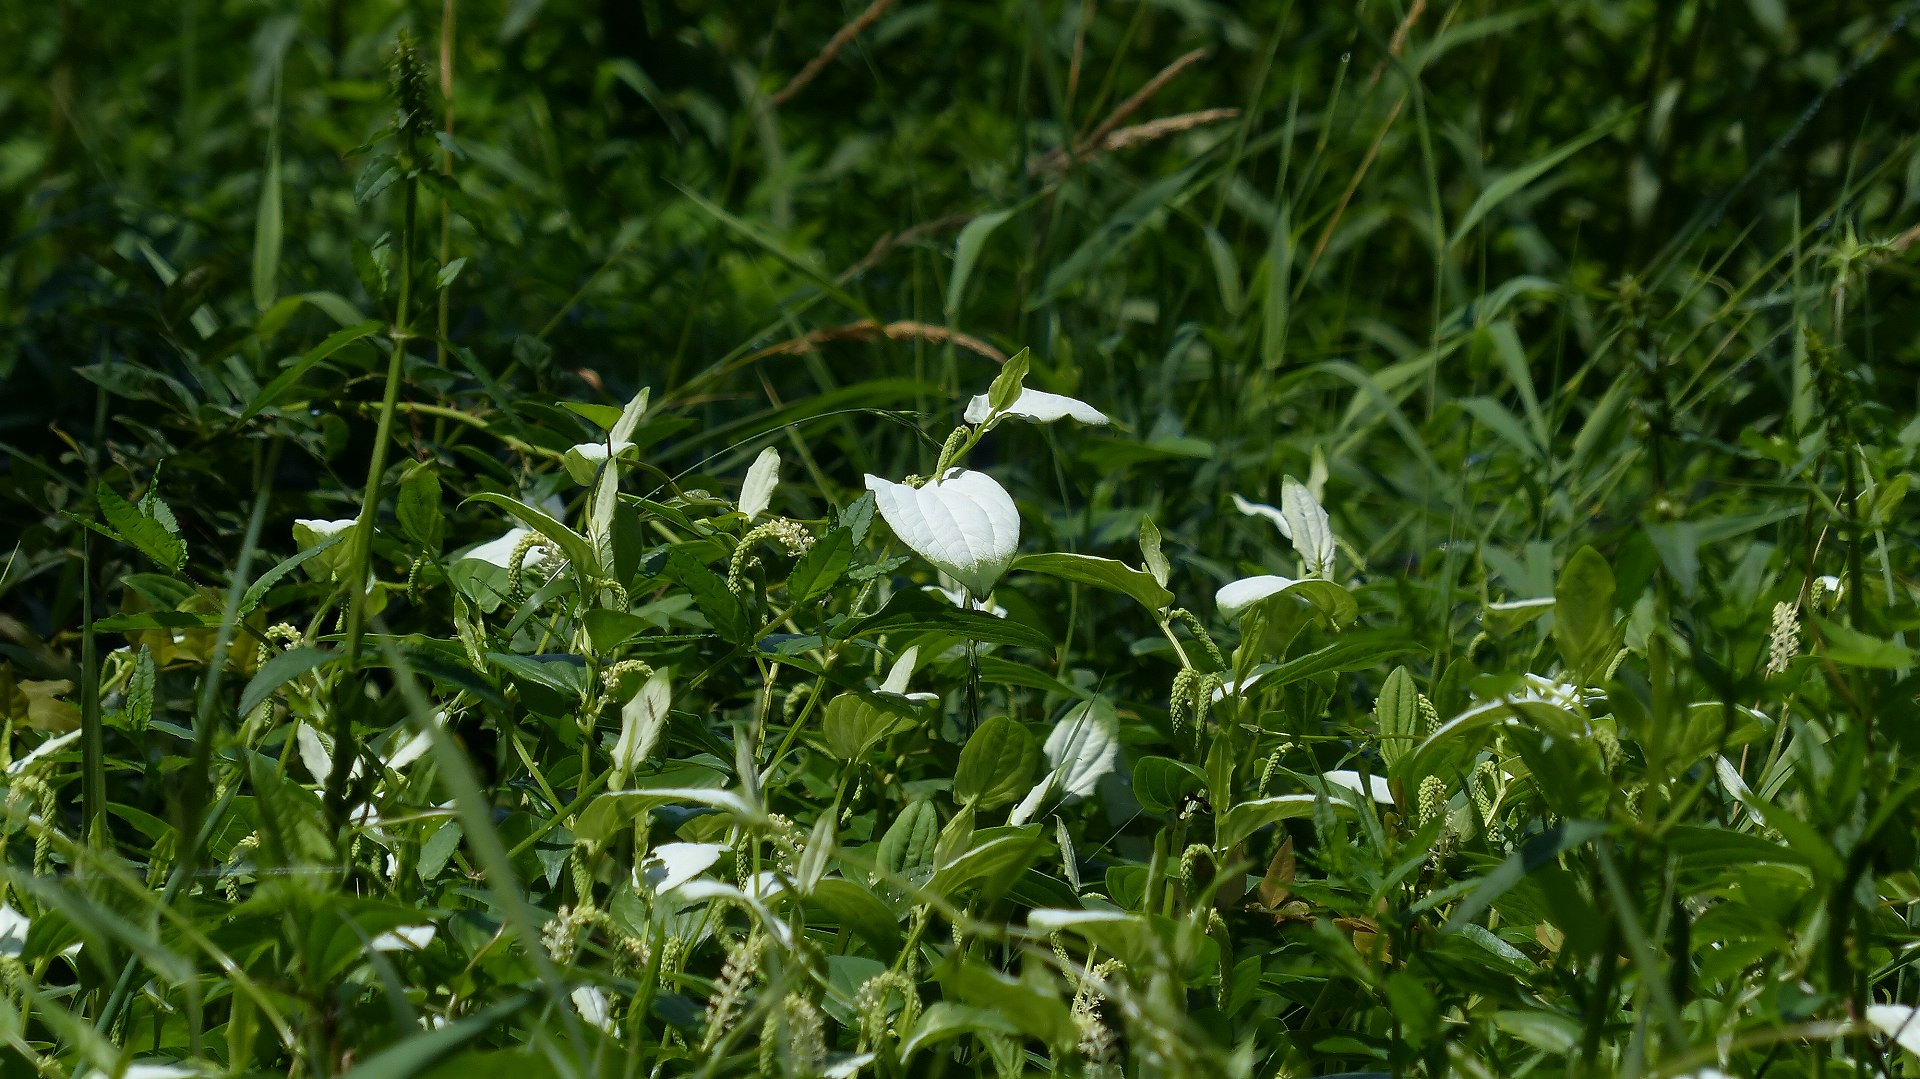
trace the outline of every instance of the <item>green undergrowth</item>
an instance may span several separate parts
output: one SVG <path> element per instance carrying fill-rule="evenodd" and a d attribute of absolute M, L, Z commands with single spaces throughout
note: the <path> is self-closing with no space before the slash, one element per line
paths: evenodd
<path fill-rule="evenodd" d="M 282 1076 L 1888 1076 L 1920 1073 L 1913 903 L 1920 901 L 1915 464 L 1915 4 L 1588 3 L 805 5 L 514 3 L 493 9 L 341 0 L 284 10 L 190 2 L 0 13 L 20 62 L 0 77 L 1 155 L 1 516 L 13 523 L 0 590 L 0 717 L 6 720 L 0 1030 L 9 1075 Z"/>

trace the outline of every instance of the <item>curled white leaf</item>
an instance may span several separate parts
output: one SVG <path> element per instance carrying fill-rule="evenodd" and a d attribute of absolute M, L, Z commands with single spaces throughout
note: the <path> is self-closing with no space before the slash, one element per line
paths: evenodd
<path fill-rule="evenodd" d="M 332 739 L 316 730 L 309 724 L 303 721 L 297 724 L 295 732 L 296 746 L 303 765 L 317 783 L 326 784 L 332 772 L 334 756 Z M 350 770 L 350 777 L 358 779 L 362 772 L 361 763 L 356 759 Z"/>
<path fill-rule="evenodd" d="M 1072 397 L 1023 388 L 1014 401 L 998 414 L 999 418 L 1013 417 L 1039 423 L 1052 423 L 1069 417 L 1083 424 L 1096 426 L 1109 424 L 1109 418 L 1093 406 Z M 965 422 L 976 426 L 995 417 L 987 394 L 980 394 L 971 399 L 963 415 Z"/>
<path fill-rule="evenodd" d="M 388 770 L 400 771 L 424 756 L 431 747 L 432 741 L 430 733 L 423 731 L 417 731 L 403 741 L 383 761 Z M 438 710 L 432 720 L 434 727 L 444 728 L 448 720 L 448 713 L 444 710 Z"/>
<path fill-rule="evenodd" d="M 1913 1054 L 1920 1055 L 1920 1010 L 1910 1006 L 1895 1004 L 1877 1004 L 1866 1007 L 1865 1014 L 1866 1022 Z"/>
<path fill-rule="evenodd" d="M 615 1025 L 612 1018 L 610 1002 L 604 991 L 594 986 L 581 986 L 571 991 L 570 1000 L 584 1021 L 608 1034 L 615 1033 Z"/>
<path fill-rule="evenodd" d="M 1363 778 L 1359 772 L 1354 770 L 1336 770 L 1323 773 L 1320 777 L 1324 783 L 1350 791 L 1356 794 L 1369 795 L 1376 802 L 1388 805 L 1395 804 L 1389 781 L 1383 775 L 1373 774 Z"/>
<path fill-rule="evenodd" d="M 739 511 L 750 520 L 765 511 L 769 506 L 772 494 L 778 485 L 779 455 L 775 449 L 770 446 L 761 451 L 749 468 L 743 484 L 739 500 Z"/>
<path fill-rule="evenodd" d="M 971 601 L 963 589 L 942 587 L 937 585 L 922 586 L 922 590 L 931 594 L 940 596 L 956 607 L 978 611 L 1000 618 L 1006 618 L 1008 614 L 1006 607 L 992 601 L 990 597 Z"/>
<path fill-rule="evenodd" d="M 600 469 L 610 458 L 618 459 L 633 449 L 633 442 L 622 440 L 611 447 L 605 442 L 590 442 L 573 445 L 564 456 L 564 464 L 569 475 L 578 485 L 587 486 L 593 483 Z"/>
<path fill-rule="evenodd" d="M 1276 575 L 1261 575 L 1231 582 L 1218 590 L 1216 594 L 1216 603 L 1222 616 L 1230 620 L 1237 618 L 1245 609 L 1297 583 L 1294 579 Z"/>
<path fill-rule="evenodd" d="M 0 902 L 0 956 L 4 956 L 17 958 L 23 953 L 31 921 L 28 917 L 5 902 Z"/>
<path fill-rule="evenodd" d="M 41 760 L 64 749 L 79 739 L 83 731 L 76 730 L 47 739 L 23 757 L 11 762 L 6 769 L 7 775 L 18 775 Z"/>
<path fill-rule="evenodd" d="M 496 539 L 472 548 L 460 557 L 484 562 L 505 569 L 517 546 L 532 532 L 528 528 L 515 527 Z M 544 544 L 530 549 L 523 560 L 522 567 L 530 567 L 539 564 L 548 557 L 548 549 Z"/>
<path fill-rule="evenodd" d="M 693 880 L 713 865 L 731 848 L 722 843 L 673 842 L 658 845 L 635 869 L 635 883 L 656 895 L 672 891 Z"/>
<path fill-rule="evenodd" d="M 1326 512 L 1308 487 L 1291 477 L 1285 477 L 1283 483 L 1280 507 L 1250 501 L 1237 494 L 1232 496 L 1236 508 L 1245 515 L 1265 517 L 1292 543 L 1302 560 L 1304 574 L 1309 577 L 1330 578 L 1333 571 L 1336 544 Z"/>
<path fill-rule="evenodd" d="M 983 472 L 955 469 L 917 489 L 872 475 L 866 476 L 866 488 L 875 493 L 877 509 L 904 544 L 965 587 L 974 597 L 986 597 L 1013 561 L 1019 541 L 1019 515 L 1011 497 L 999 483 Z"/>
<path fill-rule="evenodd" d="M 663 668 L 655 671 L 622 709 L 622 730 L 612 750 L 616 785 L 635 770 L 653 751 L 665 729 L 671 701 L 671 685 L 668 671 Z"/>
<path fill-rule="evenodd" d="M 378 952 L 418 951 L 430 944 L 437 934 L 437 928 L 431 924 L 400 926 L 376 936 L 369 943 L 370 950 Z"/>

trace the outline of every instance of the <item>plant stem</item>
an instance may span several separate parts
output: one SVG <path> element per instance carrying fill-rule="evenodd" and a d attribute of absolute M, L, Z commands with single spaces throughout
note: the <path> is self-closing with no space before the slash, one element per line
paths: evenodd
<path fill-rule="evenodd" d="M 417 202 L 417 182 L 411 179 L 404 182 L 404 211 L 400 250 L 400 273 L 394 326 L 390 334 L 392 347 L 362 507 L 354 530 L 346 639 L 348 669 L 357 665 L 366 619 L 366 588 L 369 576 L 373 533 L 400 384 L 403 376 L 406 343 L 409 336 L 408 324 Z"/>

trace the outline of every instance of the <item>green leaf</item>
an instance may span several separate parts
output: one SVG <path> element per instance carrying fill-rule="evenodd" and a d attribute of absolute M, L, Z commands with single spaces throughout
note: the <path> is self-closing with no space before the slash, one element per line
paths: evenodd
<path fill-rule="evenodd" d="M 507 495 L 494 492 L 486 492 L 470 496 L 462 502 L 462 506 L 476 502 L 492 505 L 504 510 L 555 543 L 575 566 L 592 572 L 599 568 L 596 553 L 587 539 L 539 509 L 527 505 Z"/>
<path fill-rule="evenodd" d="M 1130 567 L 1114 559 L 1070 553 L 1027 554 L 1016 558 L 1010 568 L 1046 574 L 1060 579 L 1098 587 L 1130 596 L 1152 611 L 1157 612 L 1171 606 L 1175 598 L 1153 574 Z"/>
<path fill-rule="evenodd" d="M 685 547 L 675 547 L 668 556 L 667 574 L 687 589 L 695 604 L 721 639 L 733 644 L 746 644 L 751 637 L 746 610 L 727 585 L 726 580 L 707 567 Z"/>
<path fill-rule="evenodd" d="M 437 290 L 444 290 L 448 288 L 457 280 L 469 259 L 463 256 L 454 259 L 440 268 L 436 274 L 435 282 Z"/>
<path fill-rule="evenodd" d="M 845 527 L 836 527 L 828 531 L 795 561 L 787 580 L 789 600 L 796 604 L 808 602 L 829 592 L 845 574 L 851 564 L 853 545 L 852 533 Z"/>
<path fill-rule="evenodd" d="M 1012 645 L 1052 652 L 1052 641 L 1045 633 L 1027 624 L 981 612 L 960 609 L 933 598 L 918 589 L 906 589 L 895 593 L 882 610 L 865 618 L 850 620 L 833 630 L 833 638 L 842 639 L 898 632 L 945 633 L 982 642 Z"/>
<path fill-rule="evenodd" d="M 1611 117 L 1543 156 L 1499 177 L 1480 194 L 1461 218 L 1448 242 L 1450 247 L 1457 245 L 1488 213 L 1582 149 L 1606 135 L 1620 123 L 1620 117 Z"/>
<path fill-rule="evenodd" d="M 283 686 L 296 678 L 337 661 L 342 655 L 336 651 L 312 647 L 302 647 L 276 655 L 260 667 L 243 691 L 237 713 L 244 718 Z"/>
<path fill-rule="evenodd" d="M 239 417 L 243 422 L 275 403 L 313 367 L 349 344 L 381 331 L 386 325 L 379 320 L 367 320 L 340 329 L 310 350 L 277 376 L 255 396 Z"/>
<path fill-rule="evenodd" d="M 1418 691 L 1410 674 L 1404 666 L 1398 666 L 1383 683 L 1374 711 L 1380 742 L 1381 755 L 1390 770 L 1414 748 L 1419 720 Z"/>
<path fill-rule="evenodd" d="M 899 814 L 880 841 L 877 852 L 877 865 L 889 874 L 903 876 L 914 870 L 931 864 L 933 851 L 940 829 L 937 812 L 929 800 L 920 799 L 912 802 Z"/>
<path fill-rule="evenodd" d="M 1815 616 L 1814 620 L 1819 634 L 1822 654 L 1836 664 L 1843 666 L 1882 669 L 1906 669 L 1915 666 L 1916 652 L 1891 640 L 1875 637 L 1839 623 Z"/>
<path fill-rule="evenodd" d="M 103 483 L 96 489 L 96 497 L 105 522 L 121 540 L 137 549 L 157 566 L 168 573 L 178 573 L 186 559 L 186 545 L 175 531 L 170 531 L 159 519 L 146 515 Z"/>
<path fill-rule="evenodd" d="M 1163 589 L 1170 581 L 1171 567 L 1163 551 L 1161 534 L 1151 518 L 1143 515 L 1141 521 L 1139 533 L 1139 544 L 1142 552 L 1143 566 Z"/>
<path fill-rule="evenodd" d="M 1012 208 L 981 214 L 975 217 L 962 228 L 956 240 L 954 262 L 949 278 L 944 311 L 948 324 L 957 324 L 957 316 L 975 264 L 987 240 L 994 231 L 1021 207 Z"/>
<path fill-rule="evenodd" d="M 1541 866 L 1553 863 L 1563 854 L 1590 842 L 1608 831 L 1608 826 L 1602 822 L 1573 820 L 1553 826 L 1516 851 L 1483 877 L 1452 911 L 1443 931 L 1456 932 L 1464 926 L 1476 923 L 1480 917 L 1494 902 Z M 1428 899 L 1433 901 L 1440 893 L 1430 893 Z"/>
<path fill-rule="evenodd" d="M 509 1018 L 533 998 L 523 993 L 512 996 L 487 1009 L 433 1030 L 412 1034 L 374 1054 L 345 1073 L 344 1079 L 410 1079 L 447 1054 L 475 1039 L 503 1028 Z"/>
<path fill-rule="evenodd" d="M 1006 716 L 993 716 L 983 722 L 968 740 L 961 753 L 954 780 L 953 793 L 956 800 L 985 810 L 1018 800 L 1027 789 L 1031 775 L 1041 760 L 1039 743 L 1024 725 Z"/>
<path fill-rule="evenodd" d="M 1006 362 L 990 385 L 988 392 L 989 406 L 992 413 L 1002 412 L 1019 397 L 1030 362 L 1030 349 L 1023 348 Z"/>
<path fill-rule="evenodd" d="M 822 721 L 822 734 L 836 759 L 850 762 L 863 758 L 868 751 L 888 737 L 914 723 L 914 716 L 902 706 L 877 696 L 855 693 L 842 693 L 828 702 Z"/>
<path fill-rule="evenodd" d="M 252 291 L 257 309 L 263 312 L 272 306 L 276 298 L 278 274 L 283 245 L 283 223 L 280 156 L 278 134 L 278 117 L 276 108 L 275 122 L 269 134 L 267 163 L 262 177 L 255 226 L 255 240 L 252 265 Z"/>
<path fill-rule="evenodd" d="M 1145 756 L 1136 761 L 1133 771 L 1134 794 L 1144 808 L 1153 813 L 1165 814 L 1174 810 L 1187 795 L 1204 787 L 1207 782 L 1204 772 L 1190 764 L 1163 756 Z"/>
<path fill-rule="evenodd" d="M 1569 559 L 1555 587 L 1555 617 L 1553 635 L 1566 665 L 1577 681 L 1602 669 L 1611 656 L 1615 639 L 1614 613 L 1616 590 L 1614 575 L 1606 560 L 1590 546 L 1584 546 Z"/>
<path fill-rule="evenodd" d="M 1417 645 L 1393 631 L 1371 631 L 1348 635 L 1318 650 L 1298 656 L 1270 669 L 1253 684 L 1261 689 L 1268 690 L 1320 675 L 1372 668 L 1385 659 L 1415 650 Z"/>
<path fill-rule="evenodd" d="M 396 513 L 403 532 L 416 544 L 430 553 L 438 553 L 443 542 L 445 520 L 441 505 L 441 483 L 431 465 L 420 465 L 411 470 L 401 482 L 396 501 Z"/>
<path fill-rule="evenodd" d="M 318 543 L 283 560 L 261 575 L 244 593 L 236 617 L 244 617 L 259 606 L 271 589 L 283 578 L 306 562 L 320 556 L 347 539 L 351 531 L 343 531 L 328 536 Z"/>
<path fill-rule="evenodd" d="M 144 643 L 136 654 L 133 670 L 126 693 L 127 714 L 132 730 L 139 731 L 146 730 L 152 720 L 155 698 L 156 667 L 152 652 Z"/>
<path fill-rule="evenodd" d="M 852 930 L 885 955 L 899 948 L 900 933 L 896 917 L 886 905 L 868 889 L 854 881 L 838 878 L 826 878 L 817 882 L 807 900 L 809 924 L 819 924 L 821 912 L 831 915 L 831 921 Z"/>

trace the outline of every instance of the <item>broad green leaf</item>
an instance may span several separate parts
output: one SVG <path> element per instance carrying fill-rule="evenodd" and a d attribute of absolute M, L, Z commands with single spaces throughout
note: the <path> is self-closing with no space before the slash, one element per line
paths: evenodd
<path fill-rule="evenodd" d="M 1024 725 L 1006 716 L 993 716 L 983 722 L 968 740 L 960 756 L 953 787 L 954 797 L 961 802 L 987 810 L 1017 800 L 1026 790 L 1040 759 L 1040 746 Z"/>
<path fill-rule="evenodd" d="M 1390 770 L 1415 747 L 1419 720 L 1418 691 L 1410 674 L 1404 666 L 1398 666 L 1382 685 L 1374 711 L 1379 736 L 1380 754 Z"/>
<path fill-rule="evenodd" d="M 1620 124 L 1621 118 L 1612 116 L 1541 157 L 1502 175 L 1487 187 L 1476 199 L 1456 225 L 1448 243 L 1449 247 L 1458 245 L 1484 217 L 1513 196 L 1584 148 L 1608 134 Z"/>
<path fill-rule="evenodd" d="M 864 618 L 849 620 L 832 631 L 836 639 L 916 632 L 948 634 L 981 642 L 1014 645 L 1044 652 L 1052 652 L 1052 641 L 1046 634 L 1027 624 L 981 612 L 961 609 L 935 599 L 915 588 L 897 591 L 880 611 Z"/>
<path fill-rule="evenodd" d="M 341 659 L 341 654 L 335 651 L 312 647 L 303 647 L 278 654 L 260 667 L 243 691 L 237 713 L 244 718 L 284 685 L 296 678 Z"/>
<path fill-rule="evenodd" d="M 726 580 L 703 564 L 686 546 L 674 548 L 667 559 L 667 574 L 687 589 L 695 604 L 721 639 L 733 644 L 744 644 L 751 638 L 747 612 L 736 595 L 728 588 Z"/>
<path fill-rule="evenodd" d="M 879 842 L 877 853 L 877 865 L 887 873 L 896 876 L 905 876 L 914 870 L 930 865 L 940 829 L 937 812 L 931 802 L 925 799 L 918 799 L 908 804 L 895 819 Z"/>
<path fill-rule="evenodd" d="M 1175 597 L 1151 573 L 1130 567 L 1114 559 L 1070 553 L 1027 554 L 1015 559 L 1011 568 L 1041 573 L 1064 580 L 1091 585 L 1130 596 L 1152 611 L 1158 612 L 1172 605 Z"/>
<path fill-rule="evenodd" d="M 276 108 L 273 125 L 269 131 L 266 167 L 261 177 L 259 200 L 256 212 L 252 275 L 253 298 L 257 309 L 264 312 L 275 302 L 279 269 L 283 244 L 283 225 L 278 113 Z"/>
<path fill-rule="evenodd" d="M 1615 640 L 1614 612 L 1616 587 L 1613 572 L 1603 557 L 1591 547 L 1583 546 L 1569 559 L 1555 587 L 1555 617 L 1553 635 L 1569 671 L 1579 678 L 1600 671 L 1611 657 Z"/>
<path fill-rule="evenodd" d="M 417 545 L 431 553 L 438 553 L 444 537 L 444 516 L 441 506 L 441 486 L 438 476 L 431 465 L 420 465 L 411 470 L 401 482 L 396 500 L 396 513 L 403 532 Z"/>
<path fill-rule="evenodd" d="M 849 762 L 861 759 L 867 752 L 893 734 L 911 725 L 915 718 L 902 707 L 892 702 L 857 693 L 842 693 L 827 703 L 822 721 L 822 732 L 829 748 L 837 759 Z"/>
<path fill-rule="evenodd" d="M 102 483 L 96 490 L 97 501 L 106 523 L 121 540 L 134 547 L 165 572 L 177 573 L 186 561 L 186 545 L 175 530 L 169 530 L 161 520 L 146 514 Z"/>
<path fill-rule="evenodd" d="M 1203 771 L 1187 763 L 1163 756 L 1145 756 L 1136 762 L 1133 769 L 1133 787 L 1135 796 L 1149 812 L 1159 814 L 1171 813 L 1184 800 L 1185 796 L 1206 786 L 1207 778 Z"/>
<path fill-rule="evenodd" d="M 829 530 L 795 561 L 787 579 L 789 601 L 796 604 L 809 602 L 828 593 L 845 574 L 851 564 L 853 545 L 851 533 L 846 527 L 837 527 Z"/>
<path fill-rule="evenodd" d="M 964 226 L 956 238 L 954 263 L 949 277 L 944 308 L 945 317 L 950 325 L 958 325 L 958 315 L 973 268 L 987 240 L 994 231 L 1021 207 L 1016 207 L 977 215 Z"/>
<path fill-rule="evenodd" d="M 346 326 L 332 334 L 284 370 L 256 395 L 241 414 L 240 419 L 244 421 L 277 402 L 314 366 L 353 342 L 361 340 L 383 330 L 386 324 L 379 320 L 365 320 Z"/>
<path fill-rule="evenodd" d="M 1908 669 L 1915 666 L 1916 652 L 1891 640 L 1875 637 L 1834 621 L 1814 616 L 1819 635 L 1822 654 L 1833 662 L 1842 666 L 1884 669 Z"/>
<path fill-rule="evenodd" d="M 308 561 L 321 556 L 346 539 L 350 533 L 340 532 L 326 537 L 316 544 L 281 561 L 260 576 L 245 592 L 238 609 L 237 616 L 243 618 L 262 603 L 269 591 L 290 573 Z"/>

